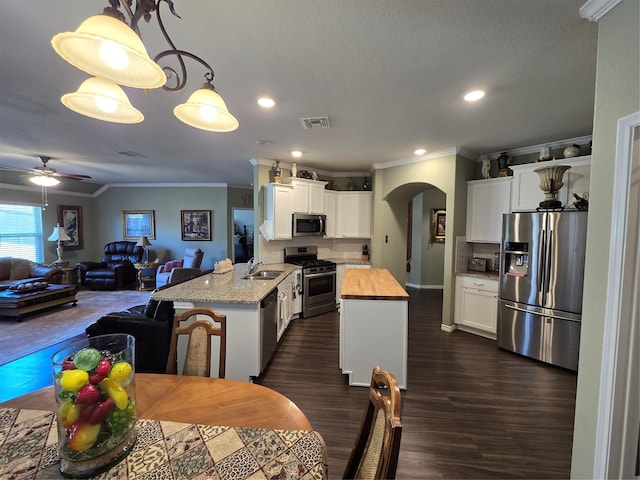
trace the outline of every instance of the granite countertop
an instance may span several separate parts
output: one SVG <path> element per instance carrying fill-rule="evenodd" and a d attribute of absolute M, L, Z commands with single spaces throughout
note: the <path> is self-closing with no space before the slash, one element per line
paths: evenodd
<path fill-rule="evenodd" d="M 153 292 L 151 297 L 155 300 L 220 303 L 254 304 L 259 302 L 292 272 L 296 267 L 290 264 L 281 263 L 277 264 L 260 265 L 256 271 L 271 270 L 283 271 L 281 275 L 275 279 L 267 280 L 250 280 L 241 278 L 247 274 L 245 263 L 234 266 L 234 270 L 223 274 L 210 273 L 159 291 Z"/>
<path fill-rule="evenodd" d="M 497 272 L 489 271 L 484 272 L 472 271 L 466 271 L 462 272 L 458 272 L 457 275 L 465 276 L 482 278 L 494 280 L 499 280 L 499 275 Z"/>
<path fill-rule="evenodd" d="M 345 264 L 354 265 L 371 265 L 371 260 L 363 260 L 360 258 L 324 258 L 321 260 L 327 260 L 335 263 L 338 265 L 347 265 Z"/>

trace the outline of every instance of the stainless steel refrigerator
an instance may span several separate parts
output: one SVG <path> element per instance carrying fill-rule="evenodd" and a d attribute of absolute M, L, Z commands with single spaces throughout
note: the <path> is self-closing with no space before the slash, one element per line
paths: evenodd
<path fill-rule="evenodd" d="M 497 342 L 499 347 L 552 364 L 576 371 L 578 363 L 586 238 L 587 212 L 583 211 L 550 212 L 505 213 L 503 220 L 500 273 Z"/>

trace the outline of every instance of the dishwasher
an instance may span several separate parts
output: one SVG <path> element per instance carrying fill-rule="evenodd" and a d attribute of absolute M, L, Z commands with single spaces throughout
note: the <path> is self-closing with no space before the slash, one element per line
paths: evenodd
<path fill-rule="evenodd" d="M 278 291 L 275 287 L 260 303 L 260 321 L 261 351 L 260 356 L 261 360 L 260 367 L 261 374 L 269 361 L 277 346 L 277 328 L 278 306 Z"/>

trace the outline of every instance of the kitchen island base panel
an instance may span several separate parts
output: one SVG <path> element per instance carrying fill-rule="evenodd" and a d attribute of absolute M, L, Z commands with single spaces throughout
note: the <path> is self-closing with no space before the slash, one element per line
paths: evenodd
<path fill-rule="evenodd" d="M 249 381 L 260 375 L 261 343 L 259 336 L 259 304 L 227 304 L 199 302 L 174 302 L 176 314 L 181 313 L 193 307 L 202 307 L 211 308 L 227 317 L 226 330 L 226 367 L 225 378 L 243 381 Z M 219 339 L 214 337 L 211 360 L 211 371 L 213 376 L 218 372 L 219 346 Z M 178 355 L 178 372 L 182 371 L 188 338 L 179 338 L 177 349 Z M 208 318 L 202 317 L 203 321 Z"/>
<path fill-rule="evenodd" d="M 341 338 L 340 345 L 340 365 L 342 372 L 348 376 L 348 383 L 352 386 L 370 386 L 372 368 L 377 365 L 395 376 L 401 389 L 407 389 L 407 373 L 408 302 L 404 300 L 359 300 L 342 298 L 341 302 L 340 317 Z"/>

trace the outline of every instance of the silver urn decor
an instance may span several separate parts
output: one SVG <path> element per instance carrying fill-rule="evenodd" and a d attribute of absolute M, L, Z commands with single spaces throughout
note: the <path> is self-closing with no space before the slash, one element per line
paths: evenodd
<path fill-rule="evenodd" d="M 543 167 L 533 170 L 540 176 L 540 181 L 539 188 L 545 193 L 545 199 L 538 205 L 543 209 L 553 209 L 562 207 L 562 203 L 557 198 L 557 193 L 563 186 L 563 182 L 562 180 L 565 172 L 572 167 L 564 165 L 556 165 L 558 166 Z"/>

